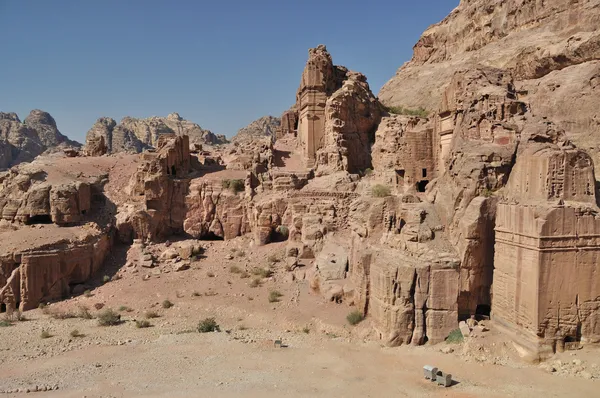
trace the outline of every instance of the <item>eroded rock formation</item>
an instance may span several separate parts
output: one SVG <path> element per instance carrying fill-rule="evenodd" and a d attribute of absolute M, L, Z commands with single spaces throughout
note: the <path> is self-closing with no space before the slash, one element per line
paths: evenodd
<path fill-rule="evenodd" d="M 197 124 L 184 119 L 178 113 L 173 113 L 165 117 L 152 117 L 145 119 L 139 119 L 125 116 L 118 125 L 112 118 L 100 118 L 87 133 L 85 150 L 88 155 L 93 156 L 106 153 L 129 152 L 138 153 L 145 149 L 157 146 L 161 136 L 172 134 L 188 136 L 189 141 L 194 144 L 222 144 L 228 142 L 224 136 L 214 134 L 208 130 L 203 129 Z"/>

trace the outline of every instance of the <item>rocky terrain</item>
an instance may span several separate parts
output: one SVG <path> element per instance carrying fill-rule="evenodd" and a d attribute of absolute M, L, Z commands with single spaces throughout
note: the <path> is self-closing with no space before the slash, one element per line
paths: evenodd
<path fill-rule="evenodd" d="M 17 114 L 0 112 L 0 171 L 9 168 L 14 165 L 24 162 L 30 162 L 37 156 L 47 151 L 75 148 L 80 147 L 80 144 L 70 140 L 59 132 L 55 120 L 46 112 L 39 110 L 33 110 L 22 123 Z"/>
<path fill-rule="evenodd" d="M 272 395 L 293 391 L 292 395 L 441 395 L 437 388 L 422 379 L 420 366 L 434 362 L 454 374 L 453 396 L 593 396 L 600 373 L 597 357 L 600 340 L 600 226 L 595 130 L 566 121 L 598 112 L 590 86 L 580 86 L 584 68 L 592 73 L 595 53 L 593 24 L 600 8 L 592 1 L 575 2 L 568 10 L 560 2 L 463 1 L 447 19 L 429 29 L 415 47 L 415 56 L 381 92 L 381 101 L 372 93 L 365 75 L 335 64 L 324 44 L 310 49 L 293 105 L 278 119 L 267 117 L 254 122 L 228 144 L 173 113 L 166 118 L 99 120 L 88 134 L 84 151 L 50 153 L 0 174 L 0 308 L 5 314 L 0 339 L 8 347 L 0 358 L 0 390 L 12 394 L 28 390 L 66 397 L 83 391 L 92 394 L 172 396 L 174 385 L 186 396 L 202 389 L 219 396 Z M 579 94 L 576 112 L 564 113 L 552 105 L 541 81 L 556 81 L 555 90 Z M 513 52 L 534 42 L 545 51 Z M 516 62 L 495 63 L 493 48 L 504 51 L 502 59 Z M 546 49 L 563 53 L 563 57 L 547 58 Z"/>
<path fill-rule="evenodd" d="M 276 137 L 277 131 L 280 127 L 281 122 L 280 119 L 272 116 L 263 116 L 238 131 L 236 135 L 232 138 L 231 142 L 244 141 L 250 141 L 264 137 Z"/>
<path fill-rule="evenodd" d="M 197 124 L 184 119 L 178 113 L 172 113 L 165 117 L 152 117 L 145 119 L 138 119 L 130 117 L 124 117 L 118 125 L 115 120 L 105 117 L 99 118 L 86 135 L 86 153 L 93 156 L 97 156 L 106 153 L 129 152 L 137 153 L 156 146 L 161 135 L 170 134 L 187 135 L 192 143 L 200 145 L 204 144 L 213 145 L 226 143 L 227 139 L 222 135 L 215 135 L 211 131 L 203 129 Z"/>

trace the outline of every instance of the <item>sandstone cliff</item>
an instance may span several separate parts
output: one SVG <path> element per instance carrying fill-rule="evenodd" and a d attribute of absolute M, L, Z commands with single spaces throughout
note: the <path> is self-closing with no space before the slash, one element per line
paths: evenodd
<path fill-rule="evenodd" d="M 263 116 L 238 131 L 236 135 L 231 140 L 232 142 L 241 141 L 246 141 L 261 137 L 275 137 L 277 131 L 280 127 L 281 123 L 281 119 L 271 116 Z"/>
<path fill-rule="evenodd" d="M 118 125 L 115 120 L 105 117 L 98 119 L 86 135 L 86 153 L 90 155 L 97 155 L 105 153 L 130 152 L 138 153 L 147 148 L 156 147 L 160 136 L 167 134 L 188 135 L 191 144 L 207 144 L 211 145 L 227 143 L 227 139 L 222 135 L 215 135 L 211 131 L 203 129 L 197 124 L 184 119 L 178 113 L 173 113 L 165 117 L 152 117 L 145 119 L 140 119 L 129 117 L 124 117 Z"/>
<path fill-rule="evenodd" d="M 79 147 L 80 144 L 70 140 L 66 136 L 62 135 L 58 129 L 55 121 L 49 113 L 39 110 L 33 110 L 22 123 L 16 113 L 6 113 L 0 112 L 0 170 L 5 169 L 17 164 L 24 162 L 30 162 L 37 156 L 48 150 L 71 147 Z"/>
<path fill-rule="evenodd" d="M 532 114 L 549 119 L 568 134 L 579 147 L 594 148 L 592 154 L 596 164 L 600 164 L 600 158 L 591 131 L 598 128 L 600 88 L 600 35 L 597 28 L 600 24 L 600 3 L 596 0 L 571 1 L 555 0 L 513 0 L 500 2 L 489 0 L 462 0 L 456 9 L 442 21 L 426 30 L 414 48 L 414 55 L 380 91 L 379 98 L 385 105 L 417 109 L 421 106 L 431 112 L 437 111 L 444 91 L 455 72 L 481 67 L 491 67 L 505 70 L 512 74 L 521 99 L 530 104 Z"/>

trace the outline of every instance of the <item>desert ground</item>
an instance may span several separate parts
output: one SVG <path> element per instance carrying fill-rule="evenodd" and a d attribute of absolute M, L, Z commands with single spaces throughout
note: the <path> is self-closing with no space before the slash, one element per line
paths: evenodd
<path fill-rule="evenodd" d="M 173 272 L 166 263 L 152 269 L 124 267 L 127 248 L 116 246 L 106 267 L 93 282 L 89 291 L 75 297 L 24 313 L 24 319 L 0 329 L 0 390 L 7 396 L 22 396 L 28 392 L 50 397 L 186 397 L 207 396 L 230 397 L 328 396 L 361 397 L 401 396 L 446 397 L 592 397 L 597 395 L 600 351 L 595 347 L 562 353 L 541 366 L 523 363 L 510 342 L 495 332 L 493 322 L 487 324 L 490 330 L 480 337 L 467 338 L 463 343 L 416 346 L 384 347 L 370 330 L 368 317 L 356 326 L 349 325 L 345 318 L 352 309 L 346 305 L 326 302 L 302 278 L 302 267 L 293 273 L 285 271 L 282 263 L 268 261 L 283 254 L 285 242 L 251 248 L 249 239 L 239 238 L 231 241 L 201 242 L 205 251 L 186 271 Z M 440 387 L 424 379 L 421 367 L 431 364 L 453 374 L 454 384 L 448 388 Z M 109 307 L 121 315 L 121 323 L 114 326 L 98 326 L 98 320 L 67 316 L 80 314 L 83 307 L 94 317 Z M 213 316 L 220 327 L 220 332 L 198 333 L 198 321 Z M 273 269 L 273 275 L 262 278 L 259 286 L 251 287 L 256 277 L 251 272 L 256 266 Z M 152 312 L 148 328 L 137 328 L 135 322 L 146 318 Z M 269 293 L 275 290 L 282 294 L 278 302 L 268 302 Z M 163 244 L 150 247 L 157 253 L 166 249 Z M 281 340 L 283 347 L 276 347 L 273 340 Z M 166 299 L 174 306 L 162 308 Z"/>

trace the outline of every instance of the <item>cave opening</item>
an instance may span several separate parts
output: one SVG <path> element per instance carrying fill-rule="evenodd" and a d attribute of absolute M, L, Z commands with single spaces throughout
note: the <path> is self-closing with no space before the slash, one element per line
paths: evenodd
<path fill-rule="evenodd" d="M 42 214 L 44 215 L 37 215 L 29 217 L 26 224 L 28 225 L 37 224 L 52 224 L 52 221 L 51 216 L 47 214 Z"/>
<path fill-rule="evenodd" d="M 222 241 L 225 239 L 222 237 L 217 235 L 213 232 L 208 232 L 206 235 L 202 236 L 200 240 L 209 241 Z"/>
<path fill-rule="evenodd" d="M 6 304 L 4 303 L 0 303 L 0 313 L 5 313 L 6 311 Z"/>
<path fill-rule="evenodd" d="M 478 304 L 475 311 L 475 315 L 477 316 L 481 316 L 490 317 L 491 313 L 491 306 L 486 304 Z"/>
<path fill-rule="evenodd" d="M 429 180 L 422 180 L 417 183 L 417 191 L 421 193 L 425 192 L 427 184 L 429 183 Z"/>

